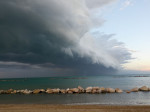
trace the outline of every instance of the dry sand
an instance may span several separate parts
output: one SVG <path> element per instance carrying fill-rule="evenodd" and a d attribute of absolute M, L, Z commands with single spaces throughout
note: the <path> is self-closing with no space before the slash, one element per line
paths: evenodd
<path fill-rule="evenodd" d="M 0 112 L 150 112 L 150 106 L 119 106 L 103 105 L 54 105 L 42 104 L 44 105 L 38 104 L 40 105 L 36 104 L 11 104 L 13 105 L 7 104 L 0 104 Z"/>

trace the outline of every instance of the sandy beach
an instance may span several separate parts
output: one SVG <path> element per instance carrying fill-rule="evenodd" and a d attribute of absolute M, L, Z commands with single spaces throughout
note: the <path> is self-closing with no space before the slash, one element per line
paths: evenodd
<path fill-rule="evenodd" d="M 120 106 L 104 105 L 54 105 L 42 104 L 44 105 L 38 104 L 16 104 L 18 105 L 14 104 L 1 104 L 0 107 L 0 112 L 150 112 L 150 106 Z"/>

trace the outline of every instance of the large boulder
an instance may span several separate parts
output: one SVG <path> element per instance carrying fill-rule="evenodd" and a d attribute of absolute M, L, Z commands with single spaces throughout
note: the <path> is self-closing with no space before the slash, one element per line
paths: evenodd
<path fill-rule="evenodd" d="M 17 92 L 18 91 L 14 90 L 10 93 L 12 94 L 16 94 Z"/>
<path fill-rule="evenodd" d="M 51 94 L 53 93 L 53 90 L 49 88 L 46 90 L 46 93 Z"/>
<path fill-rule="evenodd" d="M 28 90 L 26 89 L 21 93 L 25 94 L 29 94 L 33 93 L 31 90 Z M 36 93 L 34 93 L 34 94 L 35 94 Z"/>
<path fill-rule="evenodd" d="M 16 90 L 17 93 L 20 93 L 20 90 Z"/>
<path fill-rule="evenodd" d="M 93 94 L 97 93 L 101 93 L 101 89 L 98 87 L 94 87 L 92 88 L 92 92 Z"/>
<path fill-rule="evenodd" d="M 16 90 L 17 93 L 23 93 L 25 91 L 23 90 Z"/>
<path fill-rule="evenodd" d="M 70 94 L 73 94 L 73 91 L 72 90 L 68 88 L 67 90 L 66 88 L 66 92 Z"/>
<path fill-rule="evenodd" d="M 115 93 L 115 89 L 111 88 L 106 88 L 107 93 Z"/>
<path fill-rule="evenodd" d="M 45 92 L 49 94 L 55 93 L 53 94 L 60 93 L 60 89 L 59 88 L 55 89 L 51 89 L 49 87 Z"/>
<path fill-rule="evenodd" d="M 33 94 L 36 94 L 41 93 L 40 89 L 35 89 L 34 91 L 33 89 Z"/>
<path fill-rule="evenodd" d="M 66 91 L 68 92 L 66 93 L 73 94 L 73 91 L 69 90 L 70 91 Z"/>
<path fill-rule="evenodd" d="M 77 88 L 74 88 L 70 89 L 73 93 L 79 93 L 79 89 Z"/>
<path fill-rule="evenodd" d="M 58 88 L 56 89 L 52 89 L 53 93 L 60 93 L 60 89 Z"/>
<path fill-rule="evenodd" d="M 0 90 L 0 94 L 4 94 L 4 90 Z"/>
<path fill-rule="evenodd" d="M 101 93 L 101 89 L 100 88 L 95 92 L 100 93 Z"/>
<path fill-rule="evenodd" d="M 138 89 L 141 91 L 149 91 L 149 88 L 146 86 L 144 86 Z"/>
<path fill-rule="evenodd" d="M 42 93 L 45 93 L 46 92 L 45 89 L 40 89 L 41 94 Z"/>
<path fill-rule="evenodd" d="M 117 93 L 122 93 L 124 91 L 118 88 L 116 88 L 115 91 Z"/>
<path fill-rule="evenodd" d="M 11 89 L 8 89 L 10 90 L 6 90 L 5 89 L 4 94 L 10 94 L 15 90 Z"/>
<path fill-rule="evenodd" d="M 84 87 L 83 89 L 80 85 L 79 87 L 78 85 L 79 93 L 84 93 Z"/>
<path fill-rule="evenodd" d="M 91 93 L 93 94 L 97 93 L 97 90 L 92 90 Z"/>
<path fill-rule="evenodd" d="M 130 92 L 138 92 L 139 90 L 140 89 L 136 87 L 132 89 L 131 88 Z"/>
<path fill-rule="evenodd" d="M 101 93 L 106 93 L 107 91 L 104 87 L 100 87 Z"/>
<path fill-rule="evenodd" d="M 65 89 L 61 89 L 60 92 L 61 93 L 65 94 L 66 92 L 66 90 Z"/>
<path fill-rule="evenodd" d="M 93 88 L 91 87 L 87 87 L 86 89 L 86 93 L 91 93 Z"/>

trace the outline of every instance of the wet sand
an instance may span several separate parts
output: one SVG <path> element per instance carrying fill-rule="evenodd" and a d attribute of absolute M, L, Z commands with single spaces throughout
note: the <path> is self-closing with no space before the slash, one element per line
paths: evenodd
<path fill-rule="evenodd" d="M 150 106 L 120 106 L 104 105 L 56 105 L 42 104 L 44 105 L 38 104 L 0 104 L 0 112 L 150 112 Z"/>

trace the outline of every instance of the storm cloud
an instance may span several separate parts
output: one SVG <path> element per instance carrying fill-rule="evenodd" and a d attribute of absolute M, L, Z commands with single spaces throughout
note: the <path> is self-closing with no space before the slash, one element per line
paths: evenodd
<path fill-rule="evenodd" d="M 99 13 L 104 6 L 115 2 L 115 0 L 1 0 L 0 3 L 0 63 L 0 67 L 9 66 L 23 66 L 38 67 L 42 69 L 48 68 L 51 70 L 56 70 L 60 69 L 64 72 L 71 71 L 68 73 L 81 74 L 96 74 L 96 75 L 104 73 L 114 72 L 124 63 L 128 60 L 131 59 L 131 55 L 128 50 L 124 46 L 124 44 L 114 39 L 112 39 L 113 35 L 102 34 L 101 32 L 92 32 L 93 29 L 95 29 L 103 24 L 105 20 L 102 17 L 98 16 Z"/>

